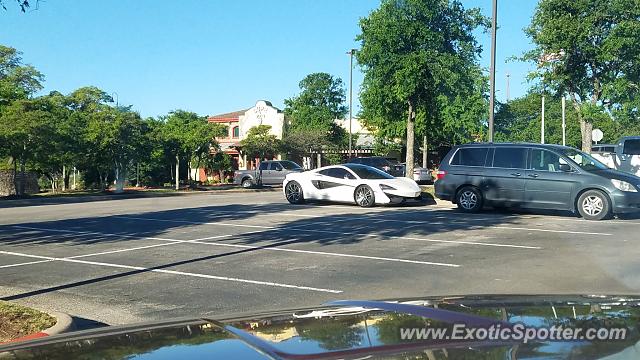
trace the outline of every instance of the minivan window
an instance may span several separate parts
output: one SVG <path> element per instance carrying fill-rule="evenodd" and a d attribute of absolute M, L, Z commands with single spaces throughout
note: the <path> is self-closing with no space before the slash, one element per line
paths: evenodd
<path fill-rule="evenodd" d="M 451 165 L 472 166 L 484 166 L 488 148 L 483 148 L 469 147 L 467 148 L 460 148 L 455 154 L 450 162 Z"/>
<path fill-rule="evenodd" d="M 624 141 L 624 143 L 623 154 L 630 155 L 640 155 L 640 139 L 629 139 Z"/>
<path fill-rule="evenodd" d="M 608 169 L 608 167 L 588 154 L 577 150 L 568 148 L 568 149 L 561 150 L 563 154 L 572 160 L 582 169 L 587 171 L 592 170 L 603 170 Z"/>
<path fill-rule="evenodd" d="M 558 169 L 560 164 L 567 161 L 562 162 L 560 156 L 550 151 L 545 150 L 541 149 L 532 149 L 530 157 L 531 160 L 529 168 L 533 170 L 558 172 L 562 170 Z"/>
<path fill-rule="evenodd" d="M 526 148 L 514 147 L 496 147 L 494 152 L 493 163 L 493 167 L 504 168 L 512 168 L 525 169 L 525 160 Z"/>

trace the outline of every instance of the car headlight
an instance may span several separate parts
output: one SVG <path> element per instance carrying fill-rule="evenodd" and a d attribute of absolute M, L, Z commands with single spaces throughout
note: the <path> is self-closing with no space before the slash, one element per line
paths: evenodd
<path fill-rule="evenodd" d="M 622 191 L 629 192 L 637 192 L 637 189 L 631 184 L 625 181 L 615 179 L 611 179 L 611 181 L 615 188 Z"/>
<path fill-rule="evenodd" d="M 381 190 L 395 190 L 397 189 L 393 187 L 385 184 L 381 184 L 380 186 Z"/>

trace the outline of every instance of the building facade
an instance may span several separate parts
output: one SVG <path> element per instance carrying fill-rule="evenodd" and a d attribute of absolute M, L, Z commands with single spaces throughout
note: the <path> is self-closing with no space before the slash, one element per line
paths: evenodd
<path fill-rule="evenodd" d="M 242 155 L 239 149 L 241 141 L 246 138 L 248 131 L 253 127 L 261 125 L 267 125 L 271 126 L 270 133 L 282 140 L 284 125 L 284 115 L 281 110 L 273 106 L 271 102 L 259 99 L 253 107 L 237 111 L 210 116 L 206 119 L 210 122 L 221 124 L 227 128 L 227 132 L 226 136 L 216 139 L 219 144 L 222 151 L 231 156 L 234 170 L 242 170 L 254 168 L 255 159 L 248 159 Z M 196 180 L 203 181 L 212 177 L 207 175 L 203 169 L 194 170 Z"/>

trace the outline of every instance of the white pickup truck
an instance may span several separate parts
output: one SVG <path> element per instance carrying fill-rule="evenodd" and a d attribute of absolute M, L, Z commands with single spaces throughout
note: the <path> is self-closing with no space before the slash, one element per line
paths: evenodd
<path fill-rule="evenodd" d="M 633 174 L 633 175 L 640 176 L 640 136 L 627 136 L 619 139 L 616 144 L 600 144 L 592 146 L 592 156 L 605 164 L 610 168 Z"/>

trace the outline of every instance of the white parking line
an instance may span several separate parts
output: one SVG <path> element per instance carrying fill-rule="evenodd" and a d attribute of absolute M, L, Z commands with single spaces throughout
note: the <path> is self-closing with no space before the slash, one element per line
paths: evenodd
<path fill-rule="evenodd" d="M 166 241 L 171 243 L 163 244 L 157 244 L 126 249 L 115 250 L 69 257 L 63 259 L 73 259 L 136 250 L 169 245 L 186 243 L 239 248 L 264 250 L 267 251 L 278 251 L 298 253 L 303 253 L 328 256 L 354 258 L 385 261 L 390 262 L 408 263 L 426 265 L 453 267 L 460 267 L 460 265 L 448 263 L 434 262 L 383 257 L 348 254 L 307 250 L 247 245 L 204 242 L 204 240 L 209 240 L 233 236 L 236 235 L 219 235 L 191 240 L 183 240 L 159 238 L 144 238 L 160 241 Z M 56 229 L 49 229 L 20 226 L 13 226 L 27 229 L 68 233 L 75 233 L 84 235 L 88 232 L 70 230 Z M 93 232 L 89 234 L 104 236 L 113 236 L 117 237 L 123 235 L 108 233 L 97 233 Z M 19 264 L 15 264 L 12 266 L 19 266 Z M 25 266 L 29 263 L 23 263 Z"/>
<path fill-rule="evenodd" d="M 295 285 L 271 282 L 260 281 L 230 277 L 218 276 L 197 273 L 160 269 L 142 267 L 100 262 L 82 260 L 67 258 L 55 258 L 21 253 L 0 251 L 0 253 L 35 258 L 66 262 L 77 263 L 89 265 L 145 271 L 168 274 L 211 279 L 218 280 L 252 284 L 276 287 L 299 289 L 319 292 L 338 293 L 342 293 L 342 290 L 336 290 Z"/>
<path fill-rule="evenodd" d="M 284 227 L 251 225 L 216 222 L 201 222 L 181 220 L 155 219 L 151 218 L 126 216 L 113 216 L 115 217 L 139 220 L 165 222 L 182 223 L 200 225 L 229 226 L 238 227 L 260 227 L 269 230 L 281 231 L 294 230 L 304 232 L 322 232 L 340 235 L 353 235 L 367 237 L 381 236 L 377 234 L 350 232 L 345 232 L 326 230 L 308 229 L 300 228 L 309 225 L 290 226 Z M 423 238 L 418 238 L 399 236 L 381 235 L 389 238 L 403 240 L 436 242 L 445 243 L 449 243 L 471 245 L 516 248 L 531 249 L 539 250 L 542 247 L 534 246 L 519 245 L 511 244 L 502 244 L 478 242 L 461 241 L 455 240 L 443 240 Z"/>

